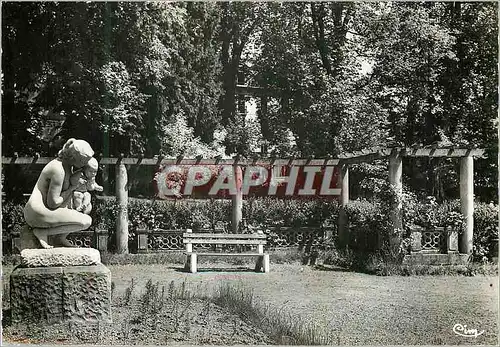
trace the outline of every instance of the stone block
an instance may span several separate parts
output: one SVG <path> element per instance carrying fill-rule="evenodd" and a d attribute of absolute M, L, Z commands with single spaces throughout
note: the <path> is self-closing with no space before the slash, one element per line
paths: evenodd
<path fill-rule="evenodd" d="M 422 249 L 422 233 L 424 229 L 418 226 L 415 226 L 411 227 L 411 252 L 420 252 Z"/>
<path fill-rule="evenodd" d="M 449 229 L 446 235 L 447 241 L 447 252 L 459 253 L 458 252 L 458 232 L 454 230 L 449 231 Z"/>
<path fill-rule="evenodd" d="M 25 249 L 21 251 L 21 267 L 47 267 L 84 266 L 97 265 L 101 263 L 100 258 L 100 254 L 98 250 L 90 248 L 67 248 L 37 249 Z"/>
<path fill-rule="evenodd" d="M 101 251 L 107 252 L 108 242 L 108 234 L 107 230 L 99 229 L 101 230 L 96 230 L 95 234 L 94 235 L 95 240 L 94 242 L 98 250 Z"/>
<path fill-rule="evenodd" d="M 406 255 L 403 261 L 402 265 L 467 265 L 469 258 L 469 254 L 450 253 L 446 254 L 430 253 L 416 253 L 412 254 Z"/>
<path fill-rule="evenodd" d="M 11 274 L 10 279 L 10 296 L 12 320 L 15 322 L 27 320 L 46 321 L 50 323 L 56 323 L 64 320 L 63 305 L 63 288 L 62 284 L 63 272 L 62 268 L 21 268 L 17 267 Z"/>
<path fill-rule="evenodd" d="M 66 319 L 85 321 L 111 321 L 111 274 L 109 269 L 103 265 L 97 266 L 84 266 L 72 267 L 70 272 L 67 267 L 63 269 L 63 308 Z"/>
<path fill-rule="evenodd" d="M 101 264 L 92 266 L 41 267 L 31 268 L 16 267 L 10 277 L 10 294 L 12 322 L 24 321 L 44 321 L 50 323 L 58 323 L 66 321 L 87 322 L 111 322 L 111 275 L 108 268 Z"/>
<path fill-rule="evenodd" d="M 145 230 L 138 230 L 137 235 L 137 249 L 139 253 L 146 253 L 148 250 L 148 238 L 147 231 Z"/>

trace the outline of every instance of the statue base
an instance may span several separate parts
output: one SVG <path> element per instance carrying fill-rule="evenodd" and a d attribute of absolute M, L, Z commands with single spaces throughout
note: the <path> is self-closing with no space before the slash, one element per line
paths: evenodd
<path fill-rule="evenodd" d="M 45 267 L 56 267 L 79 266 L 88 266 L 101 264 L 99 251 L 95 249 L 90 248 L 57 247 L 59 248 L 43 249 L 26 249 L 21 252 L 21 266 L 26 268 Z"/>
<path fill-rule="evenodd" d="M 30 250 L 21 255 L 23 265 L 16 267 L 10 276 L 10 289 L 11 317 L 13 322 L 28 321 L 43 321 L 50 324 L 69 321 L 82 322 L 111 322 L 111 274 L 109 269 L 100 263 L 100 256 L 97 264 L 89 265 L 89 259 L 95 260 L 95 252 L 100 253 L 93 249 L 55 249 L 46 250 Z M 50 265 L 50 261 L 40 261 L 40 259 L 54 259 L 54 253 L 61 253 L 57 250 L 87 251 L 89 253 L 86 258 L 80 254 L 75 254 L 75 259 L 84 259 L 83 265 L 74 265 L 75 261 L 68 261 L 69 257 L 64 251 L 64 263 L 69 265 L 62 265 L 60 260 L 53 263 L 59 265 Z M 33 258 L 31 251 L 37 251 L 37 257 Z M 30 261 L 36 258 L 36 262 Z"/>

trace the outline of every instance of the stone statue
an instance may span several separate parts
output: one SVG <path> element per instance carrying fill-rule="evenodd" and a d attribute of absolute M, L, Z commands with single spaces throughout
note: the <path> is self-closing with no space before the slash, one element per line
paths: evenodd
<path fill-rule="evenodd" d="M 84 168 L 90 161 L 94 153 L 90 145 L 84 140 L 69 139 L 58 153 L 58 157 L 50 162 L 43 168 L 24 210 L 24 217 L 32 232 L 43 248 L 53 248 L 48 243 L 47 239 L 48 235 L 58 235 L 52 240 L 60 246 L 71 247 L 72 245 L 66 238 L 69 233 L 84 230 L 90 227 L 92 220 L 89 215 L 73 209 L 74 192 L 80 187 L 89 183 L 96 190 L 94 169 L 96 164 L 92 161 L 89 168 Z"/>
<path fill-rule="evenodd" d="M 73 207 L 76 211 L 84 213 L 89 214 L 92 209 L 91 200 L 91 196 L 89 191 L 103 191 L 103 187 L 96 183 L 95 178 L 97 174 L 98 168 L 98 163 L 95 158 L 91 158 L 87 164 L 82 171 L 78 171 L 72 175 L 70 179 L 70 183 L 77 185 L 77 187 L 73 194 Z M 82 177 L 86 182 L 82 184 L 78 184 Z"/>

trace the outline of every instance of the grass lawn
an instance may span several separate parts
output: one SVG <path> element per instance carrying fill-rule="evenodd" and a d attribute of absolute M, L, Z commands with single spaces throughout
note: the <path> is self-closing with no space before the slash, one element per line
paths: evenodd
<path fill-rule="evenodd" d="M 481 345 L 498 343 L 498 276 L 395 276 L 383 277 L 344 271 L 338 268 L 312 267 L 295 264 L 273 264 L 271 260 L 271 270 L 269 274 L 255 273 L 239 266 L 220 264 L 200 264 L 200 273 L 191 274 L 180 271 L 179 265 L 109 265 L 114 283 L 113 299 L 114 339 L 101 326 L 100 336 L 76 341 L 65 330 L 63 338 L 53 333 L 45 342 L 54 341 L 61 343 L 93 342 L 109 344 L 145 343 L 226 344 L 271 344 L 277 342 L 260 327 L 252 324 L 252 320 L 231 307 L 222 307 L 215 302 L 206 299 L 214 296 L 222 285 L 230 285 L 247 293 L 253 293 L 253 302 L 273 316 L 288 317 L 284 320 L 292 324 L 301 322 L 329 335 L 329 342 L 333 344 L 360 344 L 364 345 L 385 344 L 468 344 Z M 137 306 L 144 295 L 146 284 L 151 279 L 159 288 L 182 287 L 197 297 L 190 300 L 169 301 L 164 309 L 171 313 L 184 310 L 183 322 L 169 325 L 177 328 L 164 335 L 163 340 L 147 329 L 135 328 L 133 320 L 143 308 Z M 4 328 L 4 341 L 41 342 L 25 336 L 21 328 L 8 326 Z M 458 323 L 485 333 L 476 338 L 458 336 L 451 329 Z M 133 278 L 134 284 L 131 303 L 127 306 L 122 303 Z M 160 312 L 150 325 L 160 325 L 172 317 Z M 72 331 L 82 336 L 86 334 L 78 327 L 72 327 Z M 6 266 L 3 270 L 6 279 L 12 268 Z M 283 338 L 281 344 L 288 342 Z"/>

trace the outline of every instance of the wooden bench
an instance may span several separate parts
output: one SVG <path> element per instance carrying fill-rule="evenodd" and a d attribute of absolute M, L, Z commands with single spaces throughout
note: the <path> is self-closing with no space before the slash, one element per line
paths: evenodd
<path fill-rule="evenodd" d="M 247 234 L 210 233 L 193 233 L 191 229 L 187 229 L 186 233 L 183 234 L 183 242 L 186 246 L 185 254 L 187 255 L 185 269 L 193 273 L 197 273 L 197 256 L 250 256 L 257 257 L 255 271 L 269 273 L 269 254 L 264 253 L 264 245 L 267 243 L 265 233 Z M 252 245 L 257 246 L 257 252 L 229 252 L 225 253 L 219 252 L 197 252 L 193 251 L 193 244 L 208 244 L 231 245 Z"/>

